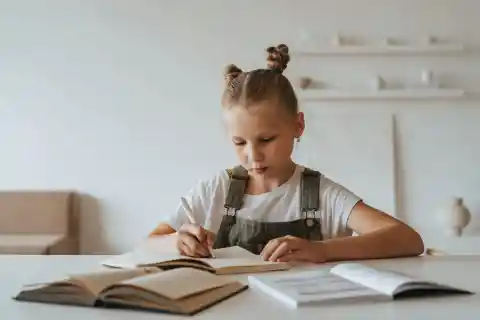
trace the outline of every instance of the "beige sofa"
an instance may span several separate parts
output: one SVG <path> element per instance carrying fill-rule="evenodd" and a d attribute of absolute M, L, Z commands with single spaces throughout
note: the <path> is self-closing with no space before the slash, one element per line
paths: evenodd
<path fill-rule="evenodd" d="M 0 191 L 0 254 L 79 254 L 79 236 L 78 197 L 75 193 L 64 191 Z"/>

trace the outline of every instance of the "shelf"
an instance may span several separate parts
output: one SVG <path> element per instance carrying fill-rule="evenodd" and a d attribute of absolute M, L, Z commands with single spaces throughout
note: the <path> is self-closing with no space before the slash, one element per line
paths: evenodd
<path fill-rule="evenodd" d="M 294 50 L 293 54 L 304 55 L 366 55 L 370 54 L 377 55 L 402 54 L 414 54 L 437 53 L 447 53 L 460 52 L 464 50 L 464 46 L 461 44 L 439 44 L 433 45 L 393 45 L 373 46 L 351 45 L 320 47 L 314 49 L 302 50 Z"/>
<path fill-rule="evenodd" d="M 458 89 L 386 89 L 377 91 L 361 90 L 352 91 L 321 89 L 308 89 L 306 90 L 299 90 L 298 93 L 299 99 L 304 100 L 356 100 L 361 99 L 365 100 L 380 99 L 427 99 L 450 98 L 456 98 L 461 97 L 465 94 L 464 90 Z"/>

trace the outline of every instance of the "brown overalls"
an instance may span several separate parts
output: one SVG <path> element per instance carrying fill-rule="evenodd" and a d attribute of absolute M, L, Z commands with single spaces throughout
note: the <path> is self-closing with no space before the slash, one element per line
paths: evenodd
<path fill-rule="evenodd" d="M 230 171 L 230 181 L 227 195 L 225 201 L 225 208 L 226 212 L 221 222 L 213 248 L 220 248 L 232 246 L 240 246 L 250 251 L 255 254 L 260 254 L 263 249 L 270 240 L 288 235 L 302 238 L 310 240 L 322 240 L 322 236 L 320 220 L 316 213 L 317 213 L 320 207 L 319 199 L 320 173 L 305 167 L 301 180 L 300 209 L 302 213 L 302 218 L 293 221 L 281 222 L 264 222 L 237 217 L 236 212 L 243 206 L 243 199 L 248 180 L 248 172 L 241 166 L 237 166 Z"/>

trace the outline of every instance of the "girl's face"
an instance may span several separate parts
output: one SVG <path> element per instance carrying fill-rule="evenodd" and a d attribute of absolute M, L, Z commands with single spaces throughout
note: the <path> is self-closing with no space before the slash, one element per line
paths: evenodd
<path fill-rule="evenodd" d="M 280 106 L 265 102 L 247 107 L 234 107 L 224 111 L 224 118 L 228 133 L 235 147 L 236 153 L 241 165 L 247 169 L 252 176 L 263 176 L 270 177 L 281 176 L 285 169 L 291 168 L 292 163 L 291 156 L 293 149 L 294 139 L 298 138 L 302 135 L 304 128 L 304 123 L 303 114 L 299 113 L 296 117 L 288 114 L 286 110 Z"/>

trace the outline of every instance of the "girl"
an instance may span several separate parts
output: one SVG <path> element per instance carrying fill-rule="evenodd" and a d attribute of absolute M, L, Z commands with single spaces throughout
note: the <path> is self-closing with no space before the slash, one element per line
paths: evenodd
<path fill-rule="evenodd" d="M 300 139 L 304 131 L 304 114 L 298 111 L 297 99 L 291 84 L 282 73 L 290 59 L 287 46 L 268 47 L 267 68 L 245 72 L 234 65 L 226 67 L 225 78 L 226 86 L 222 97 L 223 117 L 238 158 L 239 165 L 231 170 L 222 170 L 211 179 L 199 182 L 183 200 L 176 213 L 150 233 L 150 237 L 177 232 L 177 249 L 186 256 L 207 257 L 211 249 L 235 245 L 241 246 L 269 261 L 304 261 L 318 263 L 330 261 L 381 258 L 419 255 L 425 250 L 420 235 L 407 225 L 385 213 L 364 203 L 357 195 L 326 177 L 319 172 L 294 163 L 291 157 L 294 141 Z"/>

